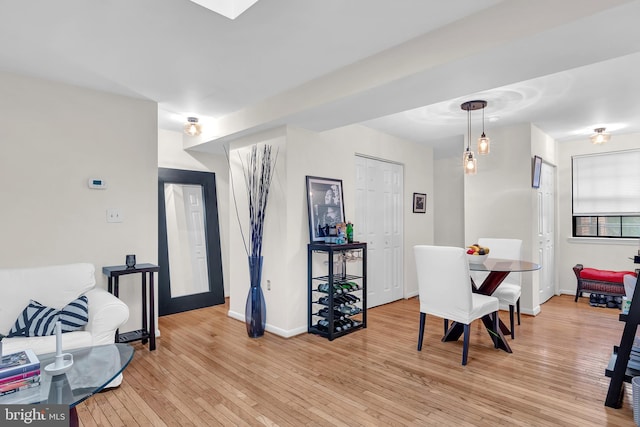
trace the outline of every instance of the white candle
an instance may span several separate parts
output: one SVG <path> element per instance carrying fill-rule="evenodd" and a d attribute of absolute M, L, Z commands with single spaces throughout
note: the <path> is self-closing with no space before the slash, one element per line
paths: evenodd
<path fill-rule="evenodd" d="M 61 321 L 57 321 L 56 324 L 56 356 L 60 356 L 62 353 L 62 338 Z"/>

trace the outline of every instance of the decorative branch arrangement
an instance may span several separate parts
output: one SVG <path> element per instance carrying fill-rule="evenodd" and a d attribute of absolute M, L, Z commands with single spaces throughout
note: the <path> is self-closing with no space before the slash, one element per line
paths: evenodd
<path fill-rule="evenodd" d="M 259 150 L 257 145 L 254 145 L 251 150 L 246 159 L 246 164 L 240 159 L 242 166 L 247 194 L 249 211 L 250 235 L 250 249 L 247 244 L 241 223 L 240 225 L 241 233 L 247 255 L 253 257 L 261 257 L 265 215 L 268 199 L 269 191 L 278 153 L 272 154 L 272 147 L 269 145 L 265 145 Z M 236 204 L 236 213 L 238 214 Z"/>

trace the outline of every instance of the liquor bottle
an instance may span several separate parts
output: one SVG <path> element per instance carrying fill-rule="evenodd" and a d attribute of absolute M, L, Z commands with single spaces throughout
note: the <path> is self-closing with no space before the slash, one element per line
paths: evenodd
<path fill-rule="evenodd" d="M 334 305 L 340 307 L 341 307 L 350 302 L 351 301 L 347 298 L 347 294 L 342 294 L 344 295 L 339 295 L 338 297 L 334 298 Z"/>
<path fill-rule="evenodd" d="M 350 281 L 351 282 L 347 282 L 351 285 L 352 291 L 359 290 L 360 288 L 360 287 L 356 282 Z"/>
<path fill-rule="evenodd" d="M 361 300 L 360 298 L 352 294 L 347 294 L 343 296 L 351 303 L 360 302 Z"/>
<path fill-rule="evenodd" d="M 329 283 L 320 283 L 322 284 L 318 285 L 317 290 L 320 292 L 328 293 L 329 291 Z M 343 293 L 343 289 L 339 286 L 336 284 L 333 285 L 334 291 L 334 293 L 340 294 Z"/>
<path fill-rule="evenodd" d="M 324 317 L 324 318 L 328 318 L 330 314 L 329 307 L 324 307 L 326 308 L 323 308 L 318 311 L 318 315 Z M 334 319 L 340 320 L 344 320 L 344 314 L 339 311 L 334 309 L 333 311 Z"/>
<path fill-rule="evenodd" d="M 346 228 L 347 243 L 353 243 L 353 224 L 350 222 L 348 222 Z"/>
<path fill-rule="evenodd" d="M 339 285 L 343 291 L 343 293 L 349 292 L 353 290 L 355 290 L 351 284 L 349 283 L 351 282 L 341 282 L 343 283 L 339 283 Z"/>

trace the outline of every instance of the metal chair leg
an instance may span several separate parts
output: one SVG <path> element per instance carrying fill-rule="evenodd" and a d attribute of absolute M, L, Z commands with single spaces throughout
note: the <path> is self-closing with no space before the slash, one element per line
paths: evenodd
<path fill-rule="evenodd" d="M 516 303 L 517 311 L 517 317 L 518 325 L 522 324 L 521 323 L 520 312 L 520 299 L 519 297 Z"/>

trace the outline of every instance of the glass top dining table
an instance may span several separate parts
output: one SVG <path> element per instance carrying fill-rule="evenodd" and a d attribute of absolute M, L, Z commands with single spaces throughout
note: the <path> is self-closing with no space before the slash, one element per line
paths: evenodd
<path fill-rule="evenodd" d="M 470 271 L 483 271 L 487 272 L 491 271 L 516 272 L 535 271 L 542 267 L 538 264 L 521 260 L 513 260 L 494 258 L 487 258 L 483 263 L 477 264 L 469 263 Z"/>
<path fill-rule="evenodd" d="M 472 279 L 472 288 L 474 292 L 486 295 L 491 295 L 507 276 L 510 272 L 525 272 L 538 270 L 542 267 L 538 264 L 522 260 L 514 260 L 494 258 L 487 258 L 482 264 L 469 263 L 469 271 L 485 272 L 489 273 L 478 287 Z M 492 339 L 496 340 L 498 348 L 510 353 L 512 352 L 504 336 L 504 332 L 508 331 L 507 327 L 500 319 L 498 329 L 494 330 L 493 322 L 489 316 L 484 316 L 482 320 Z M 457 340 L 462 332 L 462 327 L 454 323 L 444 336 L 443 341 L 448 341 Z"/>

